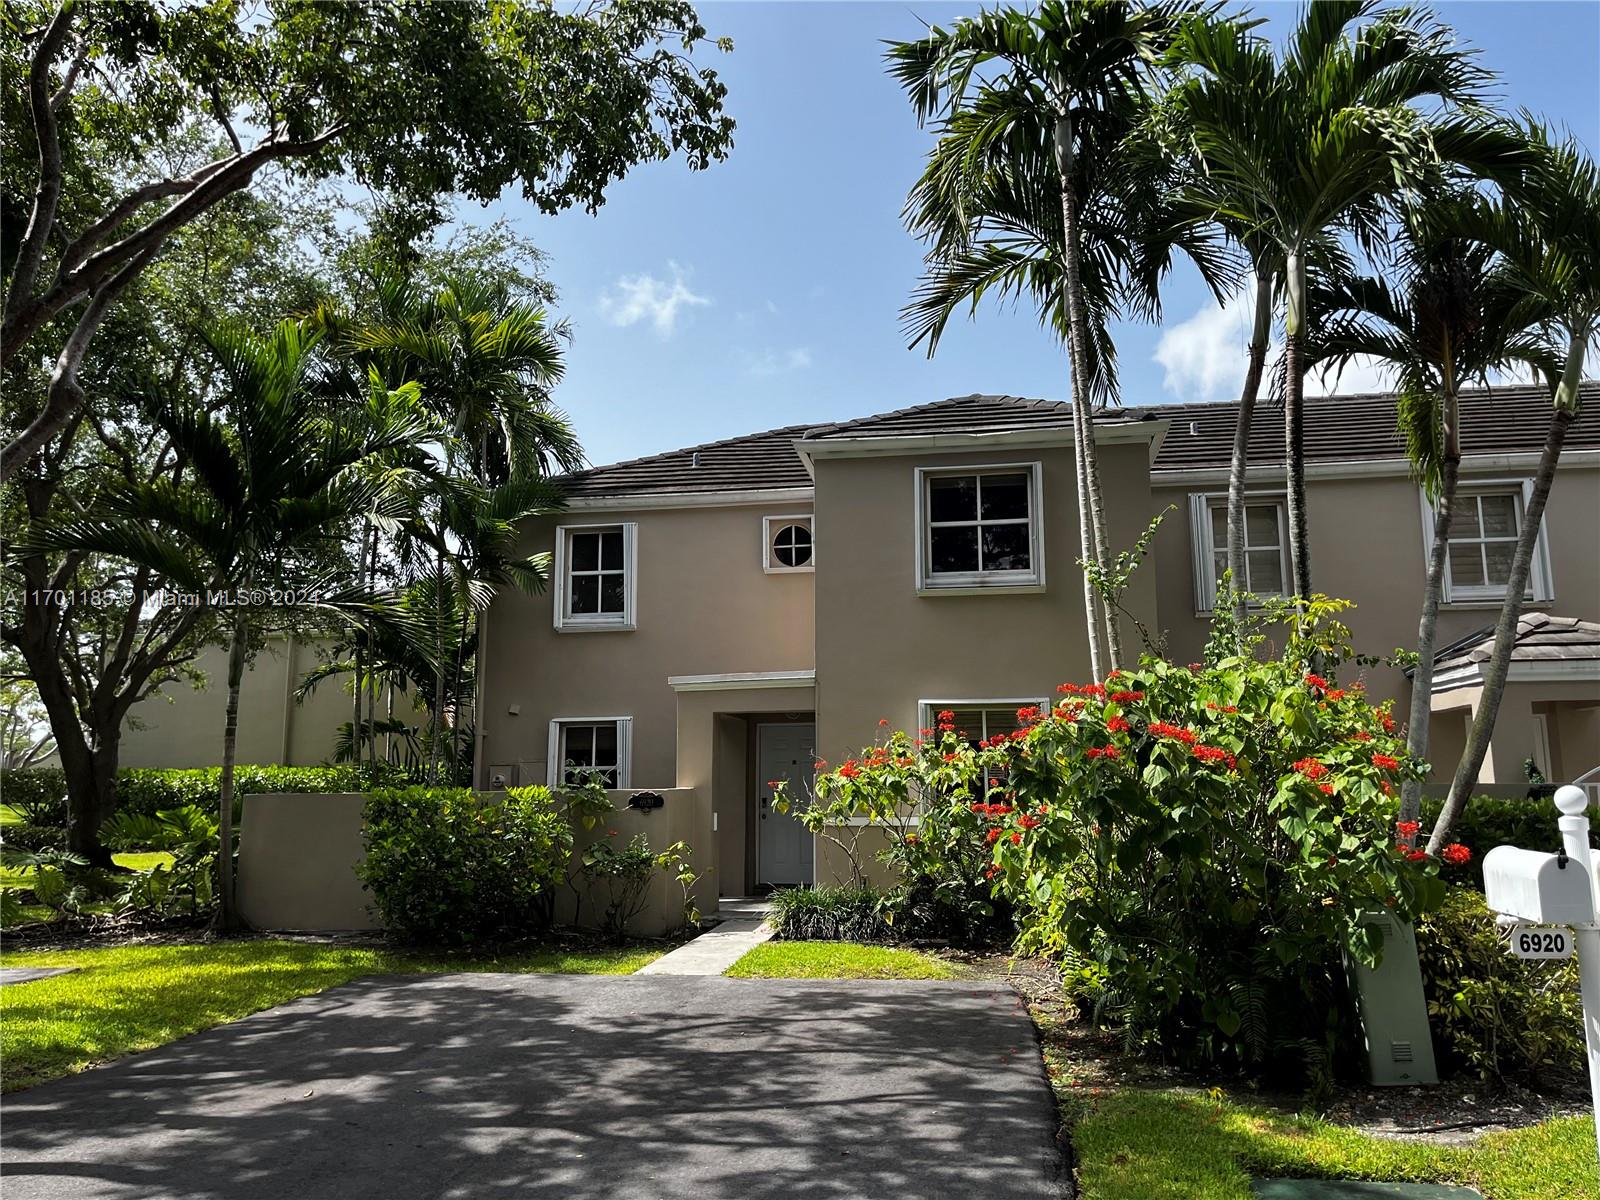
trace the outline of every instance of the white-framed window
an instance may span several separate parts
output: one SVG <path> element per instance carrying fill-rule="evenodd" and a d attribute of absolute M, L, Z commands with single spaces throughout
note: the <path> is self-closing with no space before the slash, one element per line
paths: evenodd
<path fill-rule="evenodd" d="M 1024 726 L 1017 716 L 1019 710 L 1031 706 L 1047 711 L 1051 702 L 1048 698 L 1034 697 L 1011 698 L 924 700 L 919 701 L 919 727 L 937 729 L 939 712 L 951 711 L 957 734 L 970 744 L 975 745 L 998 734 L 1008 734 Z"/>
<path fill-rule="evenodd" d="M 635 608 L 637 585 L 637 526 L 633 523 L 558 526 L 556 532 L 554 618 L 555 628 L 566 631 L 603 630 L 631 630 L 636 628 Z"/>
<path fill-rule="evenodd" d="M 1259 596 L 1287 595 L 1290 584 L 1290 560 L 1286 503 L 1283 494 L 1247 492 L 1245 510 L 1245 579 L 1232 581 L 1235 588 Z M 1189 496 L 1196 607 L 1201 613 L 1213 609 L 1217 586 L 1227 568 L 1227 532 L 1228 498 L 1226 493 L 1196 493 Z"/>
<path fill-rule="evenodd" d="M 1497 602 L 1503 599 L 1532 486 L 1532 480 L 1463 481 L 1457 488 L 1446 555 L 1443 601 L 1448 603 Z M 1541 528 L 1535 547 L 1525 598 L 1542 603 L 1554 598 L 1545 530 Z M 1431 550 L 1435 511 L 1423 493 L 1424 563 Z"/>
<path fill-rule="evenodd" d="M 631 735 L 632 717 L 559 717 L 550 721 L 547 781 L 550 787 L 576 782 L 584 772 L 600 771 L 610 789 L 631 787 Z"/>
<path fill-rule="evenodd" d="M 917 587 L 919 592 L 962 591 L 996 588 L 1039 590 L 1044 585 L 1041 466 L 1039 462 L 978 466 L 916 469 Z"/>
<path fill-rule="evenodd" d="M 812 518 L 810 514 L 772 515 L 763 517 L 763 568 L 768 573 L 814 572 L 815 551 Z"/>

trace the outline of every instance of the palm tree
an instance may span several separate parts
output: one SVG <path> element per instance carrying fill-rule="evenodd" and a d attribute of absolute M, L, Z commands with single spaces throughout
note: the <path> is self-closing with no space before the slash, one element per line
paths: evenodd
<path fill-rule="evenodd" d="M 395 482 L 410 469 L 396 459 L 421 456 L 422 441 L 430 434 L 415 384 L 391 391 L 376 382 L 364 406 L 330 408 L 316 377 L 318 336 L 296 322 L 284 322 L 266 337 L 233 326 L 211 332 L 207 340 L 219 367 L 220 393 L 205 405 L 191 405 L 155 391 L 142 398 L 150 417 L 193 466 L 194 485 L 180 487 L 163 478 L 110 493 L 87 516 L 48 531 L 49 547 L 106 553 L 158 570 L 175 583 L 232 610 L 219 810 L 219 895 L 224 929 L 236 925 L 232 886 L 233 784 L 240 689 L 253 625 L 263 607 L 248 600 L 253 591 L 306 582 L 305 570 L 318 549 L 338 544 L 352 523 L 372 514 L 389 521 L 403 515 Z M 399 619 L 348 588 L 330 585 L 316 604 L 345 616 L 392 623 Z"/>
<path fill-rule="evenodd" d="M 1463 194 L 1406 211 L 1390 266 L 1398 287 L 1379 277 L 1338 276 L 1313 289 L 1311 310 L 1325 315 L 1311 357 L 1334 371 L 1363 356 L 1392 364 L 1397 373 L 1398 419 L 1413 469 L 1434 507 L 1435 516 L 1418 632 L 1418 663 L 1414 671 L 1407 732 L 1409 755 L 1427 760 L 1436 627 L 1461 460 L 1460 388 L 1473 382 L 1487 383 L 1489 371 L 1513 364 L 1527 364 L 1549 375 L 1559 370 L 1544 339 L 1526 328 L 1524 297 L 1493 270 L 1497 258 L 1491 247 L 1462 233 L 1463 218 L 1481 202 Z M 1403 784 L 1400 820 L 1414 821 L 1420 812 L 1421 780 L 1408 780 Z"/>
<path fill-rule="evenodd" d="M 1323 0 L 1307 5 L 1281 59 L 1251 21 L 1183 21 L 1167 60 L 1181 72 L 1168 101 L 1181 115 L 1181 127 L 1204 174 L 1200 194 L 1210 200 L 1218 219 L 1259 235 L 1274 244 L 1283 268 L 1285 455 L 1294 594 L 1308 598 L 1312 591 L 1303 460 L 1303 381 L 1307 335 L 1307 264 L 1317 244 L 1340 230 L 1371 244 L 1381 225 L 1385 201 L 1426 182 L 1444 163 L 1489 161 L 1505 156 L 1511 143 L 1473 113 L 1423 111 L 1418 102 L 1473 105 L 1487 77 L 1427 10 L 1403 8 L 1378 11 L 1375 0 Z"/>
<path fill-rule="evenodd" d="M 1469 228 L 1501 255 L 1498 271 L 1503 284 L 1521 296 L 1518 320 L 1538 324 L 1562 345 L 1561 371 L 1551 376 L 1553 404 L 1551 422 L 1524 514 L 1478 704 L 1461 761 L 1428 842 L 1429 853 L 1439 852 L 1478 778 L 1500 706 L 1540 526 L 1568 428 L 1580 410 L 1585 354 L 1600 329 L 1600 171 L 1591 157 L 1572 139 L 1556 142 L 1542 126 L 1529 122 L 1525 132 L 1535 156 L 1528 169 L 1505 181 L 1505 199 L 1476 207 Z"/>
<path fill-rule="evenodd" d="M 1082 554 L 1087 565 L 1110 562 L 1091 407 L 1114 396 L 1113 351 L 1107 327 L 1124 273 L 1130 215 L 1095 207 L 1120 190 L 1106 164 L 1133 132 L 1147 95 L 1149 75 L 1181 11 L 1176 5 L 1140 7 L 1122 0 L 1048 0 L 1030 12 L 999 8 L 931 30 L 923 40 L 892 44 L 886 56 L 922 122 L 935 122 L 940 138 L 906 206 L 910 230 L 930 242 L 925 279 L 906 314 L 913 345 L 926 337 L 930 355 L 951 313 L 962 304 L 975 305 L 986 292 L 1030 297 L 1068 347 Z M 1091 666 L 1097 678 L 1123 661 L 1116 614 L 1100 602 L 1087 572 L 1084 583 Z M 1099 653 L 1102 623 L 1107 656 Z"/>

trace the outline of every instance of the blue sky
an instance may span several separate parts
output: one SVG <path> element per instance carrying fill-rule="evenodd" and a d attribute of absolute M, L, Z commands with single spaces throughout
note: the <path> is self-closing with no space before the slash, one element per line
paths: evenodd
<path fill-rule="evenodd" d="M 882 41 L 915 38 L 923 27 L 974 10 L 973 4 L 768 3 L 701 0 L 697 10 L 711 34 L 734 39 L 732 54 L 706 53 L 729 87 L 728 109 L 739 123 L 730 159 L 698 174 L 677 161 L 640 167 L 614 188 L 595 217 L 578 211 L 547 218 L 508 196 L 488 213 L 462 211 L 467 222 L 504 216 L 551 255 L 550 271 L 575 334 L 558 400 L 571 413 L 591 461 L 604 463 L 787 424 L 851 417 L 978 391 L 1061 398 L 1067 391 L 1064 354 L 1027 313 L 986 306 L 975 321 L 954 323 L 934 360 L 905 347 L 898 314 L 918 276 L 921 248 L 904 232 L 898 213 L 930 139 L 881 65 Z M 1600 4 L 1592 0 L 1458 0 L 1437 10 L 1501 77 L 1502 104 L 1531 109 L 1571 128 L 1591 150 L 1600 144 Z M 1128 326 L 1118 336 L 1125 404 L 1221 399 L 1237 393 L 1245 338 L 1238 312 L 1219 310 L 1194 278 L 1178 274 L 1167 289 L 1164 327 Z M 1298 11 L 1291 3 L 1257 3 L 1254 10 L 1284 28 Z M 1340 385 L 1351 392 L 1373 381 L 1358 372 Z"/>

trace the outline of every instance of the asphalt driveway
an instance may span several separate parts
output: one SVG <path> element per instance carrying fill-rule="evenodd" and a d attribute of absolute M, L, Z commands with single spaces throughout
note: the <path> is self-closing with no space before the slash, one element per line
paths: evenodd
<path fill-rule="evenodd" d="M 1054 1138 L 1054 1111 L 1028 1017 L 1011 989 L 990 982 L 766 981 L 684 977 L 453 975 L 373 978 L 330 990 L 107 1066 L 7 1096 L 0 1119 L 0 1185 L 7 1200 L 102 1197 L 333 1200 L 531 1197 L 624 1200 L 937 1200 L 1057 1200 L 1066 1176 Z"/>

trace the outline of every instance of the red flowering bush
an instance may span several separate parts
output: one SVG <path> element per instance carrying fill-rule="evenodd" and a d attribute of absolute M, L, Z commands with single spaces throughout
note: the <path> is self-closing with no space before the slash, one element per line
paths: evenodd
<path fill-rule="evenodd" d="M 1326 1062 L 1342 1018 L 1343 953 L 1371 962 L 1380 951 L 1379 935 L 1362 915 L 1385 907 L 1406 921 L 1437 903 L 1442 893 L 1437 864 L 1397 835 L 1393 817 L 1398 784 L 1426 768 L 1407 759 L 1388 711 L 1366 702 L 1359 682 L 1338 686 L 1334 675 L 1350 657 L 1345 629 L 1331 619 L 1344 603 L 1320 599 L 1275 613 L 1289 626 L 1284 654 L 1267 662 L 1233 652 L 1233 638 L 1216 638 L 1205 663 L 1182 667 L 1152 657 L 1102 683 L 1066 684 L 1050 710 L 1023 714 L 1024 728 L 969 747 L 943 719 L 932 741 L 896 735 L 854 766 L 818 778 L 817 795 L 834 820 L 847 813 L 887 824 L 921 814 L 917 845 L 893 837 L 885 859 L 970 894 L 975 875 L 1017 910 L 1021 948 L 1060 955 L 1069 988 L 1079 1000 L 1115 1014 L 1132 1033 L 1179 1059 L 1260 1068 L 1269 1061 Z"/>

